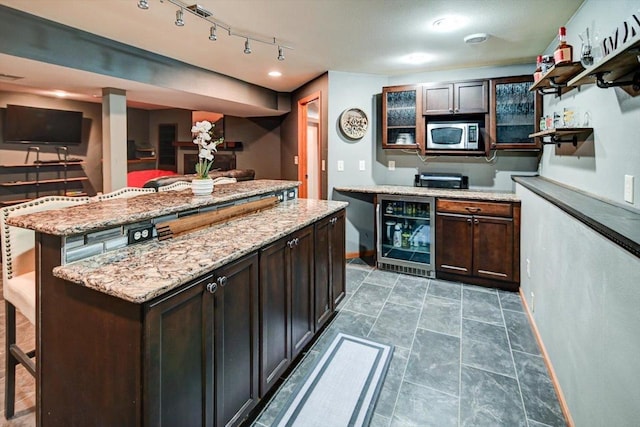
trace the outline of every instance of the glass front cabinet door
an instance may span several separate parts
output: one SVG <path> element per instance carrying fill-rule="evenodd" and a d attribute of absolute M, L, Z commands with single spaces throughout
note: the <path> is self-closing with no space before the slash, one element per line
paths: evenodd
<path fill-rule="evenodd" d="M 419 86 L 395 86 L 393 87 L 384 87 L 382 95 L 382 145 L 384 149 L 413 149 L 424 150 L 424 120 L 421 113 L 422 97 L 422 88 Z"/>
<path fill-rule="evenodd" d="M 490 131 L 491 149 L 537 150 L 542 146 L 538 138 L 529 138 L 529 135 L 539 131 L 539 122 L 542 106 L 542 100 L 540 95 L 529 90 L 533 82 L 533 76 L 525 75 L 491 80 L 490 87 Z"/>
<path fill-rule="evenodd" d="M 378 225 L 377 234 L 377 261 L 380 268 L 429 277 L 433 277 L 435 249 L 434 238 L 435 229 L 434 216 L 434 199 L 430 197 L 383 196 L 379 194 L 377 208 L 377 221 Z"/>

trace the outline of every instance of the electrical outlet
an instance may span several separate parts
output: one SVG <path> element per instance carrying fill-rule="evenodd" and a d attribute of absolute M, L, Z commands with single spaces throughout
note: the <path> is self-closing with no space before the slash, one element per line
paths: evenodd
<path fill-rule="evenodd" d="M 296 154 L 294 157 L 294 164 L 297 165 L 299 164 L 299 158 Z"/>
<path fill-rule="evenodd" d="M 360 160 L 359 163 L 359 170 L 361 171 L 365 171 L 365 160 Z"/>
<path fill-rule="evenodd" d="M 340 171 L 344 171 L 344 161 L 342 160 L 338 160 L 337 163 L 337 170 Z"/>
<path fill-rule="evenodd" d="M 531 309 L 532 315 L 535 311 L 535 296 L 534 292 L 531 292 Z"/>
<path fill-rule="evenodd" d="M 388 170 L 390 171 L 394 171 L 395 169 L 395 161 L 391 160 L 389 160 L 388 163 Z"/>
<path fill-rule="evenodd" d="M 149 240 L 153 238 L 153 230 L 154 224 L 150 224 L 140 227 L 132 228 L 128 230 L 128 244 L 133 244 L 138 243 Z"/>
<path fill-rule="evenodd" d="M 624 196 L 624 200 L 629 203 L 633 203 L 634 199 L 634 176 L 630 175 L 625 175 Z"/>
<path fill-rule="evenodd" d="M 531 278 L 530 261 L 527 257 L 526 262 L 526 273 L 528 278 Z"/>

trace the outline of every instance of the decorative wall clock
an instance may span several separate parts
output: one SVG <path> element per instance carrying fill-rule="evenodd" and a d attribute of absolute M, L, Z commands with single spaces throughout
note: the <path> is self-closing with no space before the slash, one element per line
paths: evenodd
<path fill-rule="evenodd" d="M 368 119 L 366 113 L 357 108 L 352 108 L 344 111 L 341 115 L 339 121 L 339 125 L 341 130 L 345 136 L 351 139 L 361 139 L 365 134 L 368 127 Z"/>

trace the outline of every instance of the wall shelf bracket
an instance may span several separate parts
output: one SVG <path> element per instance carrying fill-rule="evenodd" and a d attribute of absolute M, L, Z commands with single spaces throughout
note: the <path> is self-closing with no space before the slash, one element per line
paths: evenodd
<path fill-rule="evenodd" d="M 605 72 L 600 72 L 595 74 L 597 86 L 604 89 L 612 87 L 631 86 L 636 91 L 640 91 L 640 72 L 636 72 L 631 80 L 610 82 L 604 80 L 603 75 L 604 77 Z"/>

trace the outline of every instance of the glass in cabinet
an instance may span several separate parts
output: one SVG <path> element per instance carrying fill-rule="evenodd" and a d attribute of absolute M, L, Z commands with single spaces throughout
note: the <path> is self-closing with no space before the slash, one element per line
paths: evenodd
<path fill-rule="evenodd" d="M 495 149 L 539 149 L 541 145 L 538 138 L 530 138 L 529 135 L 538 131 L 542 104 L 540 95 L 529 90 L 533 80 L 532 76 L 526 75 L 524 76 L 510 77 L 491 80 L 490 131 L 491 147 Z"/>
<path fill-rule="evenodd" d="M 377 215 L 378 228 L 377 233 L 377 261 L 380 268 L 407 272 L 431 277 L 435 264 L 434 259 L 435 253 L 434 236 L 435 230 L 432 226 L 432 220 L 434 216 L 434 198 L 428 197 L 384 196 L 378 196 Z"/>
<path fill-rule="evenodd" d="M 382 108 L 383 114 L 383 129 L 382 142 L 383 148 L 390 149 L 421 149 L 424 145 L 424 121 L 419 109 L 421 102 L 422 92 L 420 86 L 398 86 L 383 88 Z"/>

